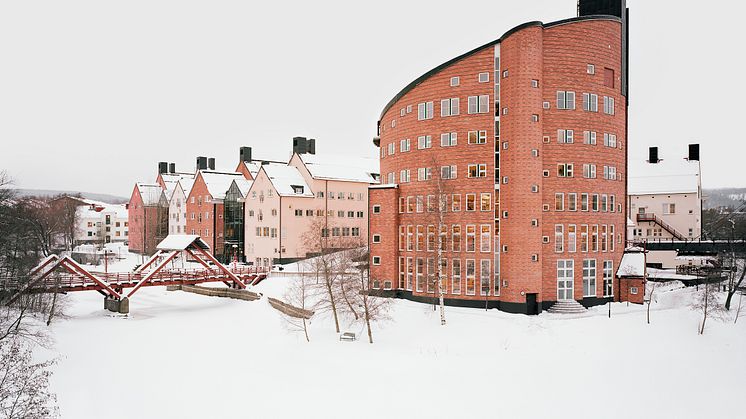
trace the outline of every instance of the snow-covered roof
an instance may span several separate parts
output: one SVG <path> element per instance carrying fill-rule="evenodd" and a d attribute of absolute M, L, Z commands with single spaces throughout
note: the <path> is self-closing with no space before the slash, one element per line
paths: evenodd
<path fill-rule="evenodd" d="M 183 235 L 171 234 L 162 240 L 156 247 L 159 250 L 173 251 L 174 250 L 185 250 L 193 244 L 203 249 L 208 250 L 210 246 L 202 240 L 198 235 Z"/>
<path fill-rule="evenodd" d="M 398 188 L 398 184 L 394 184 L 396 183 L 392 184 L 377 184 L 369 185 L 368 189 L 381 189 L 394 188 Z"/>
<path fill-rule="evenodd" d="M 676 273 L 676 269 L 664 269 L 648 268 L 647 273 L 649 279 L 671 280 L 690 281 L 700 279 L 697 275 L 680 274 Z"/>
<path fill-rule="evenodd" d="M 284 161 L 274 160 L 268 160 L 254 159 L 256 160 L 242 162 L 246 168 L 253 177 L 256 177 L 257 174 L 262 165 L 262 161 L 267 162 L 267 164 L 276 164 L 285 165 L 288 163 Z"/>
<path fill-rule="evenodd" d="M 624 253 L 617 272 L 617 277 L 643 277 L 645 273 L 645 253 L 643 252 L 633 251 L 635 252 L 626 252 Z"/>
<path fill-rule="evenodd" d="M 267 175 L 279 195 L 286 196 L 299 196 L 314 197 L 313 193 L 296 167 L 284 165 L 267 164 L 262 166 L 262 169 Z M 302 188 L 302 193 L 300 193 L 298 188 Z"/>
<path fill-rule="evenodd" d="M 144 206 L 154 206 L 159 204 L 163 190 L 160 185 L 156 184 L 137 183 L 136 186 L 141 196 Z"/>
<path fill-rule="evenodd" d="M 188 196 L 194 184 L 195 180 L 194 178 L 188 179 L 184 178 L 186 179 L 182 179 L 178 182 L 183 191 L 185 196 Z"/>
<path fill-rule="evenodd" d="M 301 154 L 299 156 L 306 166 L 313 177 L 317 179 L 335 180 L 342 181 L 372 183 L 378 183 L 376 177 L 380 172 L 378 159 L 332 155 Z"/>
<path fill-rule="evenodd" d="M 250 189 L 254 182 L 243 178 L 239 179 L 236 179 L 232 181 L 235 183 L 242 197 L 246 197 Z"/>
<path fill-rule="evenodd" d="M 682 159 L 666 159 L 654 164 L 646 163 L 642 165 L 634 166 L 630 165 L 628 176 L 628 195 L 641 195 L 687 193 L 696 193 L 699 189 L 699 162 Z"/>
<path fill-rule="evenodd" d="M 206 170 L 199 171 L 200 172 L 210 194 L 214 199 L 223 200 L 232 182 L 236 179 L 244 179 L 243 174 L 236 172 L 221 172 Z"/>
<path fill-rule="evenodd" d="M 183 179 L 194 179 L 195 175 L 191 173 L 180 173 L 164 173 L 160 174 L 160 175 L 165 184 L 171 183 L 175 184 Z"/>

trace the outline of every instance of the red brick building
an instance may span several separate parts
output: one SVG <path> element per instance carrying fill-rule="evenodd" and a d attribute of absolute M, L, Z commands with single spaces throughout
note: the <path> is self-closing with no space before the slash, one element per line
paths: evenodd
<path fill-rule="evenodd" d="M 614 275 L 622 256 L 625 241 L 626 129 L 626 28 L 623 3 L 613 16 L 582 8 L 584 16 L 551 23 L 529 22 L 510 30 L 500 38 L 442 64 L 406 86 L 383 108 L 375 141 L 381 150 L 381 184 L 370 188 L 370 212 L 371 286 L 383 293 L 426 302 L 438 296 L 438 276 L 448 305 L 494 307 L 511 312 L 536 313 L 560 300 L 576 300 L 587 306 L 603 303 L 614 297 Z"/>
<path fill-rule="evenodd" d="M 157 244 L 168 235 L 168 201 L 160 184 L 154 184 L 136 183 L 128 205 L 129 250 L 138 254 L 149 255 L 155 253 Z"/>

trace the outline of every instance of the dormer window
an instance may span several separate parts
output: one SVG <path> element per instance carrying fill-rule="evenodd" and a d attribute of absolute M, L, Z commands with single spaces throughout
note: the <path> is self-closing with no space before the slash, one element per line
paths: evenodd
<path fill-rule="evenodd" d="M 291 185 L 291 187 L 292 189 L 295 194 L 303 194 L 304 192 L 304 187 L 299 185 Z"/>

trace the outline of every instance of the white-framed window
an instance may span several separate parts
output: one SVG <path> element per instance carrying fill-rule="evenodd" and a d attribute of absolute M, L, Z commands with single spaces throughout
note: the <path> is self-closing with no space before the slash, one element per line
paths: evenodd
<path fill-rule="evenodd" d="M 477 178 L 486 177 L 486 164 L 469 164 L 468 167 L 467 177 L 470 178 Z"/>
<path fill-rule="evenodd" d="M 615 134 L 604 133 L 604 146 L 614 148 L 618 147 L 617 146 L 617 138 Z"/>
<path fill-rule="evenodd" d="M 391 172 L 387 174 L 387 183 L 389 184 L 393 184 L 396 182 L 395 177 L 395 173 L 393 172 Z"/>
<path fill-rule="evenodd" d="M 457 166 L 455 165 L 451 165 L 449 166 L 441 166 L 441 179 L 455 179 L 457 176 Z"/>
<path fill-rule="evenodd" d="M 577 193 L 568 193 L 567 196 L 568 200 L 567 205 L 567 210 L 570 211 L 577 211 Z"/>
<path fill-rule="evenodd" d="M 584 259 L 583 262 L 582 275 L 583 273 L 583 297 L 596 297 L 596 259 Z"/>
<path fill-rule="evenodd" d="M 372 242 L 375 243 L 381 243 L 381 235 L 377 234 L 374 234 L 372 237 Z"/>
<path fill-rule="evenodd" d="M 558 225 L 555 225 L 555 252 L 560 253 L 564 251 L 564 226 L 560 224 L 556 224 Z"/>
<path fill-rule="evenodd" d="M 604 297 L 613 297 L 613 260 L 604 260 L 603 263 L 603 287 Z M 613 244 L 613 238 L 612 241 Z"/>
<path fill-rule="evenodd" d="M 597 141 L 597 135 L 595 131 L 585 131 L 583 132 L 584 144 L 592 145 L 596 145 Z"/>
<path fill-rule="evenodd" d="M 400 115 L 401 117 L 405 116 L 406 113 L 405 108 L 401 108 L 400 111 Z"/>
<path fill-rule="evenodd" d="M 571 163 L 560 163 L 559 165 L 558 163 L 557 176 L 560 177 L 573 177 L 574 167 L 575 166 Z"/>
<path fill-rule="evenodd" d="M 461 259 L 453 259 L 451 264 L 452 270 L 452 277 L 451 294 L 461 294 Z"/>
<path fill-rule="evenodd" d="M 586 67 L 587 74 L 591 74 L 591 75 L 595 74 L 595 65 L 593 64 L 587 64 L 587 69 Z"/>
<path fill-rule="evenodd" d="M 400 170 L 400 183 L 406 183 L 410 182 L 410 169 Z"/>
<path fill-rule="evenodd" d="M 480 83 L 484 83 L 489 82 L 489 72 L 483 72 L 478 74 L 478 82 Z"/>
<path fill-rule="evenodd" d="M 468 132 L 468 144 L 486 144 L 487 132 L 486 130 L 474 130 Z"/>
<path fill-rule="evenodd" d="M 406 113 L 408 114 L 412 112 L 412 105 L 407 105 L 406 109 Z"/>
<path fill-rule="evenodd" d="M 487 113 L 489 112 L 489 95 L 481 95 L 477 96 L 468 96 L 468 114 Z"/>
<path fill-rule="evenodd" d="M 557 261 L 557 283 L 558 299 L 560 300 L 573 299 L 574 281 L 574 260 L 570 259 L 565 260 L 561 259 Z"/>
<path fill-rule="evenodd" d="M 583 177 L 593 179 L 591 178 L 596 178 L 596 165 L 594 164 L 583 164 Z"/>
<path fill-rule="evenodd" d="M 452 146 L 456 146 L 457 144 L 457 133 L 455 132 L 452 132 L 448 133 L 442 133 L 441 136 L 441 146 L 445 147 Z"/>
<path fill-rule="evenodd" d="M 393 142 L 388 144 L 388 155 L 392 155 L 395 154 L 396 148 L 395 142 L 394 144 Z"/>
<path fill-rule="evenodd" d="M 381 213 L 381 206 L 379 205 L 373 205 L 372 208 L 372 210 L 374 214 L 378 214 Z"/>
<path fill-rule="evenodd" d="M 558 211 L 564 211 L 564 193 L 555 193 L 555 210 Z"/>
<path fill-rule="evenodd" d="M 591 210 L 597 212 L 599 211 L 599 194 L 592 194 L 591 197 Z"/>
<path fill-rule="evenodd" d="M 431 143 L 431 136 L 427 135 L 428 136 L 419 136 L 418 139 L 418 149 L 424 149 L 431 148 L 432 144 Z"/>
<path fill-rule="evenodd" d="M 613 97 L 605 96 L 603 98 L 604 103 L 604 107 L 603 109 L 604 113 L 610 115 L 614 115 L 615 113 L 615 100 Z"/>
<path fill-rule="evenodd" d="M 411 146 L 410 139 L 402 139 L 400 142 L 400 152 L 409 152 Z"/>
<path fill-rule="evenodd" d="M 450 85 L 451 87 L 455 87 L 460 85 L 460 77 L 456 76 L 450 78 Z"/>
<path fill-rule="evenodd" d="M 590 93 L 583 93 L 583 110 L 591 112 L 598 112 L 598 95 Z"/>
<path fill-rule="evenodd" d="M 424 120 L 433 118 L 433 110 L 434 106 L 432 101 L 427 102 L 418 103 L 418 120 Z"/>
<path fill-rule="evenodd" d="M 568 110 L 575 110 L 575 92 L 571 91 L 557 91 L 556 95 L 557 109 Z"/>
<path fill-rule="evenodd" d="M 611 180 L 615 180 L 617 179 L 616 168 L 617 167 L 611 166 L 603 166 L 604 175 L 604 179 Z"/>
<path fill-rule="evenodd" d="M 473 259 L 466 259 L 466 295 L 475 295 L 476 265 L 476 261 Z"/>
<path fill-rule="evenodd" d="M 538 88 L 539 86 L 539 81 L 535 79 L 532 79 L 531 82 L 531 87 L 534 88 Z M 547 101 L 546 103 L 548 103 Z"/>
<path fill-rule="evenodd" d="M 425 263 L 424 258 L 416 258 L 416 292 L 423 292 L 424 290 Z"/>
<path fill-rule="evenodd" d="M 676 212 L 676 208 L 675 203 L 664 203 L 662 204 L 663 208 L 663 214 L 668 215 L 677 213 Z"/>
<path fill-rule="evenodd" d="M 431 179 L 432 177 L 432 169 L 429 167 L 425 168 L 418 168 L 418 181 L 426 181 Z"/>
<path fill-rule="evenodd" d="M 442 117 L 459 115 L 459 98 L 451 98 L 449 99 L 445 99 L 441 100 L 441 115 Z"/>
<path fill-rule="evenodd" d="M 634 295 L 638 294 L 639 290 L 638 291 L 638 287 L 631 287 L 630 290 L 630 294 Z"/>
<path fill-rule="evenodd" d="M 574 130 L 569 130 L 561 129 L 557 131 L 557 135 L 558 141 L 559 143 L 563 143 L 570 144 L 574 142 Z"/>
<path fill-rule="evenodd" d="M 567 226 L 567 251 L 570 253 L 576 253 L 576 240 L 577 236 L 576 225 L 572 224 Z"/>
<path fill-rule="evenodd" d="M 488 224 L 484 224 L 480 226 L 480 252 L 486 253 L 490 252 L 491 244 L 491 234 L 492 226 Z"/>
<path fill-rule="evenodd" d="M 480 295 L 484 296 L 488 295 L 490 287 L 490 278 L 491 274 L 490 269 L 491 259 L 480 259 Z"/>

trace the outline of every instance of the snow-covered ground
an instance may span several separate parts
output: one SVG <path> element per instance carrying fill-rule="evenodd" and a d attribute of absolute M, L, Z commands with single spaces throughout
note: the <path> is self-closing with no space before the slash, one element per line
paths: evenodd
<path fill-rule="evenodd" d="M 356 418 L 455 418 L 479 415 L 486 417 L 626 418 L 631 417 L 689 418 L 730 417 L 743 409 L 742 398 L 746 384 L 746 316 L 737 323 L 710 320 L 704 337 L 695 332 L 701 316 L 687 307 L 693 291 L 672 286 L 658 288 L 649 326 L 645 322 L 645 307 L 614 303 L 612 319 L 607 318 L 607 306 L 594 308 L 585 317 L 573 318 L 545 313 L 533 317 L 474 309 L 446 308 L 447 326 L 441 327 L 432 306 L 397 300 L 392 306 L 392 320 L 375 329 L 373 346 L 366 342 L 362 325 L 345 323 L 343 328 L 363 336 L 356 342 L 339 342 L 328 318 L 313 318 L 308 344 L 300 333 L 289 331 L 279 313 L 270 307 L 265 299 L 249 302 L 168 291 L 161 287 L 143 288 L 133 297 L 127 318 L 103 311 L 103 298 L 93 291 L 66 295 L 68 319 L 58 321 L 51 327 L 55 343 L 52 351 L 41 351 L 40 357 L 60 357 L 50 384 L 58 395 L 62 418 Z M 267 295 L 281 297 L 291 278 L 270 278 L 254 289 Z"/>

